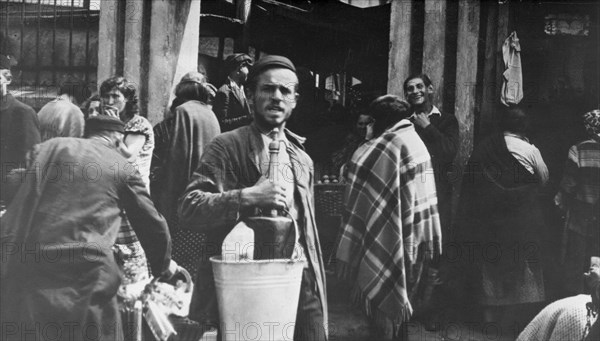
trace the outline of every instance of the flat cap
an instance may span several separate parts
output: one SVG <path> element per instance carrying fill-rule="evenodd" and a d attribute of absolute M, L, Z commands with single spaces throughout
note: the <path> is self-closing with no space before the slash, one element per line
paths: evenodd
<path fill-rule="evenodd" d="M 102 131 L 114 131 L 124 133 L 124 129 L 125 125 L 121 120 L 115 117 L 104 115 L 99 115 L 88 118 L 85 123 L 85 135 L 87 136 L 93 133 L 96 133 Z"/>
<path fill-rule="evenodd" d="M 282 56 L 274 55 L 269 55 L 259 59 L 252 67 L 249 72 L 248 80 L 252 80 L 261 73 L 268 69 L 275 68 L 281 68 L 288 69 L 296 73 L 296 69 L 293 63 L 287 58 Z"/>
<path fill-rule="evenodd" d="M 206 83 L 206 78 L 203 74 L 196 71 L 192 71 L 187 73 L 181 78 L 180 83 L 185 83 L 190 82 L 200 84 Z"/>
<path fill-rule="evenodd" d="M 233 70 L 235 69 L 240 65 L 245 63 L 251 66 L 253 62 L 253 59 L 248 55 L 244 53 L 236 53 L 226 57 L 225 62 L 229 70 Z"/>

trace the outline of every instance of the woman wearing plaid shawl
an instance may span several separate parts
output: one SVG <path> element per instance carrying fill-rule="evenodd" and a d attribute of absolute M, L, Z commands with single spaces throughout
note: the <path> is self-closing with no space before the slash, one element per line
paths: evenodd
<path fill-rule="evenodd" d="M 353 282 L 353 299 L 360 303 L 371 320 L 375 337 L 389 339 L 406 338 L 406 328 L 400 328 L 411 316 L 414 308 L 423 300 L 424 286 L 427 282 L 429 262 L 441 252 L 441 234 L 435 184 L 430 156 L 424 144 L 415 131 L 413 124 L 407 120 L 409 113 L 409 104 L 392 95 L 378 97 L 370 106 L 370 112 L 375 120 L 374 127 L 374 138 L 359 148 L 348 163 L 346 178 L 345 209 L 342 232 L 337 253 L 339 275 Z"/>

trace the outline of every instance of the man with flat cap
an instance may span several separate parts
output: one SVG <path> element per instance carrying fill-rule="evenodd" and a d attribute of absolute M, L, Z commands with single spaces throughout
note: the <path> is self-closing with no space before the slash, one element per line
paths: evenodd
<path fill-rule="evenodd" d="M 291 61 L 285 57 L 270 55 L 259 60 L 253 65 L 248 78 L 248 100 L 253 112 L 254 119 L 251 124 L 217 136 L 205 150 L 198 168 L 180 201 L 179 212 L 182 225 L 206 233 L 207 244 L 200 265 L 189 317 L 206 325 L 218 325 L 218 310 L 213 275 L 209 258 L 220 253 L 223 240 L 240 219 L 254 215 L 257 209 L 264 211 L 289 209 L 290 215 L 297 223 L 299 230 L 299 242 L 307 259 L 306 266 L 303 273 L 296 320 L 294 340 L 326 340 L 327 308 L 324 265 L 315 220 L 312 189 L 314 180 L 313 163 L 302 147 L 304 139 L 284 128 L 296 105 L 298 81 L 295 68 Z M 284 180 L 277 185 L 266 179 L 269 162 L 269 144 L 276 139 L 280 144 L 277 176 Z M 262 329 L 263 335 L 270 331 Z"/>
<path fill-rule="evenodd" d="M 138 172 L 126 167 L 127 161 L 117 150 L 122 143 L 124 125 L 119 119 L 106 116 L 96 116 L 87 120 L 85 131 L 86 139 L 68 137 L 51 139 L 35 146 L 30 155 L 26 172 L 21 174 L 19 189 L 1 221 L 1 306 L 2 340 L 39 340 L 52 338 L 58 340 L 79 340 L 88 339 L 113 341 L 124 339 L 116 298 L 121 278 L 113 253 L 113 248 L 121 222 L 121 210 L 126 209 L 128 217 L 143 247 L 149 249 L 148 259 L 154 275 L 169 277 L 177 267 L 170 261 L 171 241 L 166 222 L 156 210 Z"/>
<path fill-rule="evenodd" d="M 241 53 L 237 53 L 228 56 L 225 60 L 225 67 L 227 68 L 228 76 L 226 83 L 218 90 L 213 103 L 213 110 L 219 121 L 222 132 L 227 132 L 248 124 L 252 121 L 252 117 L 249 106 L 244 91 L 244 84 L 248 78 L 249 68 L 252 64 L 252 58 L 245 54 Z"/>

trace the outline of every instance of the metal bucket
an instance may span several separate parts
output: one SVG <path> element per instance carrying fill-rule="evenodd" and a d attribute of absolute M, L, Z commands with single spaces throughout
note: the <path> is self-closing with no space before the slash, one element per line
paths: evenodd
<path fill-rule="evenodd" d="M 218 302 L 220 319 L 220 331 L 223 341 L 254 340 L 292 340 L 294 335 L 296 316 L 303 270 L 305 265 L 304 261 L 285 259 L 263 260 L 248 260 L 237 262 L 222 261 L 221 256 L 210 257 L 213 270 Z"/>

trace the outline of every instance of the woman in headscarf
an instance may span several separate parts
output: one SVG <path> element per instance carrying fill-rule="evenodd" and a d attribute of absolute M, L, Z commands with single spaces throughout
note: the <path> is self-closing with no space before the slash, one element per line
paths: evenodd
<path fill-rule="evenodd" d="M 582 293 L 583 285 L 580 274 L 589 267 L 590 256 L 600 256 L 600 224 L 599 220 L 600 166 L 600 110 L 594 110 L 583 115 L 583 122 L 588 136 L 586 140 L 572 146 L 569 151 L 559 192 L 555 197 L 555 202 L 566 214 L 565 228 L 562 249 L 562 263 L 564 267 L 563 274 L 565 294 L 574 295 Z"/>
<path fill-rule="evenodd" d="M 204 75 L 197 72 L 188 72 L 181 80 L 174 91 L 176 96 L 171 107 L 172 115 L 156 126 L 155 131 L 159 137 L 157 147 L 153 156 L 152 165 L 153 171 L 151 185 L 153 199 L 157 208 L 165 217 L 169 224 L 173 240 L 173 258 L 193 275 L 196 271 L 196 263 L 200 256 L 200 243 L 202 239 L 202 235 L 196 232 L 180 228 L 177 213 L 177 204 L 198 164 L 204 149 L 209 142 L 220 133 L 219 122 L 208 104 L 214 96 L 216 89 L 208 83 Z"/>
<path fill-rule="evenodd" d="M 482 309 L 487 322 L 498 321 L 509 311 L 524 311 L 545 299 L 544 283 L 539 250 L 540 239 L 544 229 L 538 190 L 548 181 L 548 171 L 539 151 L 526 137 L 528 122 L 526 114 L 517 106 L 505 110 L 501 119 L 501 130 L 489 136 L 476 146 L 465 168 L 457 217 L 458 239 L 474 257 L 475 264 L 465 262 L 469 276 L 466 284 L 473 286 L 467 292 L 473 293 L 474 304 Z"/>

